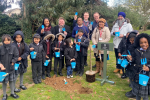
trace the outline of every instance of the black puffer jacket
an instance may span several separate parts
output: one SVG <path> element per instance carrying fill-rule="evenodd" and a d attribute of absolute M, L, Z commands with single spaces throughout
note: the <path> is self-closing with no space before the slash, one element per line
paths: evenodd
<path fill-rule="evenodd" d="M 8 44 L 10 45 L 6 47 L 4 43 L 1 47 L 0 45 L 0 63 L 3 64 L 3 65 L 6 69 L 6 73 L 14 72 L 15 71 L 14 67 L 15 66 L 10 64 L 15 63 L 16 63 L 18 59 L 19 55 L 17 48 L 13 45 L 12 44 Z"/>
<path fill-rule="evenodd" d="M 45 62 L 45 58 L 46 54 L 43 48 L 43 46 L 40 42 L 38 46 L 37 44 L 33 42 L 33 44 L 32 42 L 29 46 L 29 48 L 33 47 L 35 49 L 33 51 L 37 52 L 36 57 L 35 59 L 31 59 L 31 60 L 37 62 L 35 61 L 39 62 L 37 61 L 41 61 Z M 41 36 L 39 34 L 35 34 L 33 37 L 33 39 L 37 36 Z M 30 50 L 30 52 L 31 52 L 31 51 Z"/>
<path fill-rule="evenodd" d="M 71 64 L 70 60 L 74 58 L 75 60 L 77 57 L 77 53 L 75 47 L 70 48 L 72 47 L 67 47 L 64 52 L 64 53 L 66 60 L 66 64 L 67 66 L 71 66 Z"/>
<path fill-rule="evenodd" d="M 149 57 L 150 53 L 150 46 L 146 51 L 140 50 L 140 48 L 135 49 L 135 52 L 133 56 L 133 60 L 132 61 L 137 65 L 133 66 L 134 71 L 133 69 L 134 73 L 134 81 L 137 82 L 139 81 L 139 74 L 142 74 L 143 73 L 142 68 L 143 70 L 143 66 L 141 64 L 141 59 L 146 58 L 147 59 L 147 63 L 146 66 L 148 66 L 150 70 L 150 55 Z M 146 75 L 150 77 L 149 74 L 150 72 L 146 72 Z"/>

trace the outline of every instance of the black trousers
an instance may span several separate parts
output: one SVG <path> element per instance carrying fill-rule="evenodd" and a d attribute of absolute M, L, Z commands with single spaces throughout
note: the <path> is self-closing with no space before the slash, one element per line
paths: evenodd
<path fill-rule="evenodd" d="M 35 62 L 31 60 L 32 68 L 32 77 L 33 81 L 36 81 L 41 80 L 42 70 L 42 61 L 36 62 Z"/>
<path fill-rule="evenodd" d="M 84 55 L 83 57 L 82 52 L 77 52 L 78 55 L 77 58 L 76 62 L 77 60 L 77 66 L 76 64 L 77 69 L 76 70 L 80 72 L 81 74 L 81 72 L 84 73 Z"/>
<path fill-rule="evenodd" d="M 54 74 L 57 74 L 57 67 L 59 63 L 59 67 L 58 72 L 61 73 L 62 71 L 62 62 L 63 60 L 59 58 L 56 58 L 55 56 L 54 61 Z"/>
<path fill-rule="evenodd" d="M 122 69 L 121 65 L 119 64 L 117 64 L 117 61 L 119 57 L 118 56 L 118 49 L 116 48 L 114 49 L 115 53 L 116 61 L 116 68 L 118 69 Z"/>
<path fill-rule="evenodd" d="M 44 66 L 44 62 L 42 65 L 42 75 L 46 75 L 45 74 L 46 71 L 46 74 L 50 74 L 51 70 L 52 62 L 52 57 L 49 56 L 50 60 L 51 60 L 48 65 L 49 66 Z"/>
<path fill-rule="evenodd" d="M 84 56 L 84 64 L 86 64 L 87 60 L 87 56 Z"/>

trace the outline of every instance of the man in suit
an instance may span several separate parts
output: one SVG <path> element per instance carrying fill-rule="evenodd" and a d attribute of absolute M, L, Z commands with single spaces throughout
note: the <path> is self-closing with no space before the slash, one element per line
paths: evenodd
<path fill-rule="evenodd" d="M 54 27 L 53 32 L 51 32 L 55 35 L 57 35 L 59 33 L 64 33 L 64 34 L 66 37 L 66 39 L 72 36 L 71 30 L 69 26 L 65 25 L 65 19 L 62 17 L 61 16 L 58 20 L 58 25 Z M 65 28 L 65 31 L 62 29 Z"/>

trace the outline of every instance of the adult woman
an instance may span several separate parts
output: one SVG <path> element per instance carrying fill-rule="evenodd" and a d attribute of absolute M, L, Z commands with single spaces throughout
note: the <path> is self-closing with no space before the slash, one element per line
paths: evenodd
<path fill-rule="evenodd" d="M 49 19 L 48 18 L 44 18 L 43 21 L 42 25 L 44 25 L 44 26 L 43 30 L 41 26 L 40 26 L 37 31 L 37 33 L 41 36 L 42 40 L 43 40 L 45 36 L 45 32 L 47 31 L 51 31 L 52 32 L 53 27 L 52 27 Z"/>
<path fill-rule="evenodd" d="M 102 18 L 100 20 L 99 18 L 98 25 L 94 30 L 92 36 L 92 41 L 94 45 L 97 45 L 99 41 L 100 42 L 109 42 L 110 38 L 110 32 L 109 28 L 105 26 L 106 20 Z M 101 75 L 103 66 L 103 53 L 105 52 L 98 50 L 96 47 L 94 50 L 94 54 L 96 58 L 96 72 L 100 74 L 98 75 Z"/>

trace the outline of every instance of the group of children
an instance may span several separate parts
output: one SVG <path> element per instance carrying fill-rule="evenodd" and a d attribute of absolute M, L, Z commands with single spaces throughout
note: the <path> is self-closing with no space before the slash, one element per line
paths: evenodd
<path fill-rule="evenodd" d="M 82 36 L 84 34 L 82 29 L 78 30 L 78 31 L 77 36 L 73 43 L 72 39 L 71 38 L 65 39 L 66 36 L 62 33 L 58 33 L 56 36 L 50 33 L 52 32 L 48 31 L 47 31 L 43 40 L 41 40 L 41 38 L 39 34 L 34 34 L 33 39 L 33 43 L 32 43 L 28 46 L 24 41 L 24 36 L 22 31 L 16 31 L 13 36 L 13 43 L 10 35 L 6 34 L 5 33 L 2 37 L 2 41 L 3 45 L 0 48 L 0 70 L 5 72 L 9 74 L 5 77 L 5 78 L 2 83 L 3 87 L 3 99 L 1 100 L 7 100 L 7 96 L 6 91 L 7 83 L 9 82 L 10 87 L 11 91 L 11 95 L 10 96 L 14 98 L 19 98 L 19 97 L 16 93 L 21 91 L 21 90 L 15 87 L 16 81 L 18 77 L 19 74 L 20 76 L 20 87 L 23 91 L 27 89 L 23 84 L 23 75 L 27 70 L 28 65 L 28 61 L 27 59 L 29 54 L 34 51 L 36 53 L 36 57 L 34 59 L 30 56 L 32 68 L 32 78 L 34 83 L 37 84 L 42 82 L 41 79 L 45 79 L 46 76 L 51 78 L 50 74 L 52 63 L 52 59 L 54 56 L 54 75 L 58 76 L 57 73 L 57 67 L 59 63 L 58 74 L 63 77 L 62 70 L 63 67 L 62 64 L 64 61 L 64 56 L 67 69 L 67 78 L 72 78 L 73 76 L 73 69 L 71 65 L 71 62 L 76 62 L 76 66 L 75 70 L 77 71 L 76 75 L 78 75 L 82 76 L 84 72 L 84 56 L 87 56 L 87 48 L 89 44 L 89 40 Z M 80 51 L 77 51 L 75 47 L 76 44 L 80 45 Z M 19 69 L 15 70 L 14 66 L 17 62 L 19 65 Z M 50 61 L 48 65 L 47 66 L 43 65 L 46 60 Z M 55 52 L 59 52 L 59 56 L 56 55 Z"/>
<path fill-rule="evenodd" d="M 122 69 L 124 74 L 122 75 L 127 75 L 129 78 L 130 82 L 130 86 L 132 89 L 132 90 L 126 93 L 126 96 L 130 98 L 136 98 L 136 100 L 141 100 L 142 97 L 143 99 L 144 100 L 148 100 L 148 95 L 150 95 L 150 80 L 146 86 L 144 86 L 139 84 L 139 74 L 143 74 L 144 71 L 144 75 L 146 75 L 150 77 L 150 55 L 149 57 L 150 51 L 150 46 L 149 48 L 150 42 L 150 36 L 148 34 L 144 33 L 140 34 L 136 31 L 131 31 L 133 32 L 127 33 L 127 34 L 122 40 L 119 45 L 118 50 L 118 55 L 120 58 L 121 59 L 127 59 L 129 63 L 125 69 L 124 71 L 124 68 Z M 145 59 L 147 59 L 147 63 L 144 64 L 146 65 L 142 65 L 141 59 L 145 61 Z M 127 55 L 126 57 L 121 55 Z"/>

